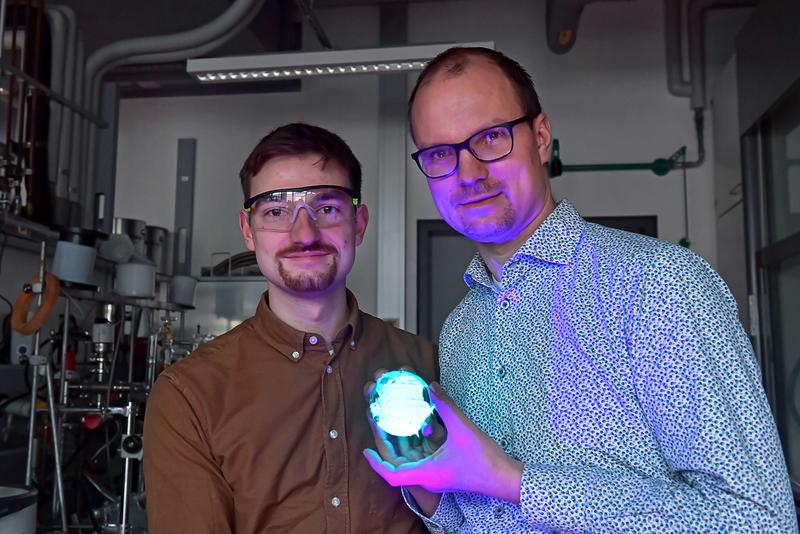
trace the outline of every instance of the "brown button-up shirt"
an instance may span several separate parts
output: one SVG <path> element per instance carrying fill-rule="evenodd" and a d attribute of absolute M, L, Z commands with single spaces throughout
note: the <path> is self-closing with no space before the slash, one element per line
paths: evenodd
<path fill-rule="evenodd" d="M 423 525 L 404 503 L 400 491 L 387 485 L 369 466 L 361 451 L 374 445 L 362 390 L 376 369 L 411 365 L 427 381 L 437 378 L 436 358 L 429 343 L 358 310 L 355 298 L 348 291 L 349 321 L 333 341 L 324 340 L 321 335 L 298 331 L 279 320 L 270 310 L 264 294 L 255 316 L 201 348 L 160 374 L 148 402 L 144 430 L 144 468 L 149 526 L 152 533 L 221 533 L 292 532 L 297 533 L 424 532 Z"/>

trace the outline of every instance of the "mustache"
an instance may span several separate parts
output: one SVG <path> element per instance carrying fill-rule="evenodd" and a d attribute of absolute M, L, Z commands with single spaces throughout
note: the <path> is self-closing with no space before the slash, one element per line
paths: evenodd
<path fill-rule="evenodd" d="M 460 203 L 466 200 L 487 194 L 494 194 L 499 193 L 502 188 L 502 184 L 496 180 L 479 180 L 468 186 L 462 186 L 452 194 L 452 200 L 455 203 Z"/>
<path fill-rule="evenodd" d="M 300 245 L 290 245 L 278 251 L 277 255 L 280 256 L 296 253 L 315 252 L 320 252 L 332 254 L 337 253 L 336 248 L 331 245 L 323 243 L 319 243 L 306 246 Z"/>

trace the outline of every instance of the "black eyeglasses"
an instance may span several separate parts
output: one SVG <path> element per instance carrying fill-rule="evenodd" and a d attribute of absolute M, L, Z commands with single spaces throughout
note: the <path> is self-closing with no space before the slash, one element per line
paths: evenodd
<path fill-rule="evenodd" d="M 513 135 L 513 127 L 517 125 L 530 120 L 530 114 L 526 114 L 520 118 L 479 131 L 460 143 L 436 145 L 414 152 L 411 156 L 423 173 L 430 179 L 446 178 L 457 170 L 460 151 L 466 149 L 477 159 L 483 162 L 492 162 L 505 157 L 512 152 L 514 144 Z"/>

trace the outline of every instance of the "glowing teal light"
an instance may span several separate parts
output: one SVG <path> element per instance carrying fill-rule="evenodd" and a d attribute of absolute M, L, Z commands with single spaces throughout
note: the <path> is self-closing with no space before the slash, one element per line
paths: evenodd
<path fill-rule="evenodd" d="M 383 374 L 377 381 L 370 398 L 370 412 L 377 425 L 387 433 L 397 436 L 410 436 L 418 434 L 433 411 L 433 407 L 428 400 L 426 382 L 417 375 L 408 371 L 400 370 Z"/>

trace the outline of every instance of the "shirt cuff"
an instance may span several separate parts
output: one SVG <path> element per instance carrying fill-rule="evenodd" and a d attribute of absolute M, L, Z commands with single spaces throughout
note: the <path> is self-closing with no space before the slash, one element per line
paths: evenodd
<path fill-rule="evenodd" d="M 457 508 L 452 493 L 442 493 L 438 506 L 431 517 L 425 516 L 420 510 L 413 496 L 412 496 L 404 486 L 401 490 L 403 497 L 408 507 L 423 521 L 430 532 L 455 532 L 460 528 L 463 523 L 463 516 Z"/>
<path fill-rule="evenodd" d="M 520 492 L 520 507 L 523 514 L 530 523 L 549 530 L 573 530 L 577 527 L 582 532 L 587 525 L 586 514 L 587 489 L 584 478 L 580 473 L 571 473 L 568 467 L 542 465 L 538 464 L 524 464 Z"/>

